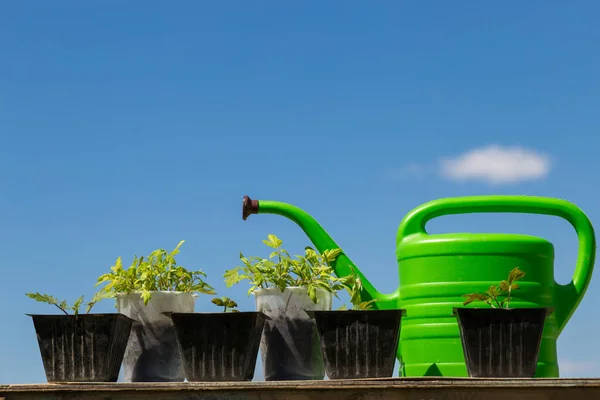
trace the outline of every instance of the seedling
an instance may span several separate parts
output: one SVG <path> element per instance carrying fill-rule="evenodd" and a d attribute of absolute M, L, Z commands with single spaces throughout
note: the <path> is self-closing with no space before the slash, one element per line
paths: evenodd
<path fill-rule="evenodd" d="M 224 308 L 222 312 L 228 312 L 228 308 L 230 312 L 238 312 L 240 311 L 233 309 L 237 307 L 238 307 L 237 303 L 231 299 L 227 297 L 216 297 L 211 300 L 212 303 L 216 305 Z"/>
<path fill-rule="evenodd" d="M 344 287 L 350 296 L 350 301 L 353 310 L 366 310 L 370 309 L 375 302 L 380 301 L 377 299 L 373 299 L 366 301 L 362 301 L 361 293 L 363 289 L 362 281 L 358 275 L 357 275 L 352 267 L 350 267 L 352 273 L 346 277 L 338 279 L 344 284 Z M 346 310 L 348 306 L 344 305 L 339 310 Z"/>
<path fill-rule="evenodd" d="M 482 301 L 494 308 L 499 308 L 508 309 L 512 290 L 517 290 L 520 288 L 518 284 L 513 283 L 525 276 L 525 272 L 521 271 L 517 266 L 509 274 L 508 280 L 504 280 L 497 286 L 491 285 L 485 293 L 472 293 L 463 295 L 466 299 L 463 303 L 463 305 L 467 305 L 475 301 Z M 499 297 L 504 293 L 506 294 L 506 298 L 499 300 Z"/>
<path fill-rule="evenodd" d="M 101 290 L 106 293 L 118 294 L 129 294 L 133 292 L 141 292 L 141 297 L 146 305 L 151 297 L 151 291 L 167 291 L 194 292 L 206 294 L 215 294 L 213 287 L 204 281 L 206 275 L 202 270 L 190 271 L 177 263 L 175 257 L 180 251 L 180 247 L 186 241 L 182 240 L 171 253 L 163 249 L 156 249 L 147 257 L 141 257 L 135 256 L 133 261 L 129 268 L 124 270 L 121 257 L 117 259 L 115 265 L 110 267 L 112 272 L 99 276 L 96 286 L 108 282 Z"/>
<path fill-rule="evenodd" d="M 73 311 L 74 315 L 78 315 L 80 307 L 84 304 L 84 295 L 80 296 L 72 305 L 68 305 L 65 300 L 59 301 L 54 297 L 50 295 L 45 294 L 41 294 L 36 292 L 37 293 L 26 293 L 26 297 L 27 296 L 37 301 L 53 305 L 60 309 L 64 314 L 69 315 L 69 311 Z M 87 303 L 86 314 L 89 314 L 94 305 L 99 301 L 103 299 L 112 297 L 112 294 L 103 292 L 96 292 L 89 303 Z"/>
<path fill-rule="evenodd" d="M 278 288 L 283 292 L 286 287 L 295 286 L 306 287 L 310 298 L 315 304 L 317 300 L 316 289 L 321 288 L 333 293 L 343 288 L 342 282 L 333 275 L 333 269 L 330 264 L 341 254 L 342 249 L 327 250 L 321 255 L 310 247 L 305 247 L 305 256 L 296 256 L 296 259 L 292 258 L 288 252 L 282 248 L 282 240 L 273 234 L 269 234 L 267 240 L 263 240 L 264 244 L 274 249 L 267 259 L 259 257 L 246 257 L 240 252 L 240 259 L 244 265 L 226 271 L 224 275 L 226 286 L 230 287 L 246 279 L 252 285 L 248 291 L 248 295 L 257 289 Z"/>

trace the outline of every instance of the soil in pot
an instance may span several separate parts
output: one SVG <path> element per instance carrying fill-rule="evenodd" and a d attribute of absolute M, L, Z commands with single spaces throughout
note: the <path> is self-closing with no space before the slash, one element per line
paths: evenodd
<path fill-rule="evenodd" d="M 531 378 L 535 375 L 541 339 L 545 321 L 554 309 L 550 308 L 526 308 L 504 309 L 478 308 L 455 308 L 456 313 L 469 377 Z"/>
<path fill-rule="evenodd" d="M 183 363 L 177 342 L 176 331 L 170 318 L 162 313 L 177 312 L 190 313 L 194 311 L 195 294 L 191 293 L 151 291 L 152 296 L 148 304 L 144 305 L 139 293 L 117 296 L 117 307 L 120 312 L 128 316 L 134 320 L 129 341 L 123 360 L 124 378 L 125 382 L 183 382 L 185 378 Z"/>
<path fill-rule="evenodd" d="M 121 314 L 91 314 L 69 315 L 28 315 L 32 318 L 37 337 L 46 376 L 48 382 L 116 382 L 118 377 L 133 320 Z"/>
<path fill-rule="evenodd" d="M 257 312 L 234 312 L 232 313 L 170 313 L 177 335 L 178 343 L 184 363 L 185 376 L 188 381 L 251 381 L 254 375 L 259 345 L 265 319 L 265 314 Z"/>
<path fill-rule="evenodd" d="M 327 376 L 331 379 L 350 379 L 391 377 L 394 369 L 401 325 L 401 318 L 406 310 L 399 309 L 397 310 L 359 310 L 313 311 L 308 313 L 314 315 L 320 336 L 322 350 Z"/>
<path fill-rule="evenodd" d="M 304 287 L 290 287 L 285 289 L 283 294 L 278 288 L 255 291 L 257 310 L 267 315 L 260 343 L 260 348 L 265 380 L 269 381 L 278 380 L 322 380 L 325 375 L 323 358 L 320 346 L 319 336 L 314 318 L 310 317 L 305 311 L 310 310 L 331 310 L 332 298 L 331 293 L 322 289 L 317 290 L 317 304 L 313 303 Z"/>

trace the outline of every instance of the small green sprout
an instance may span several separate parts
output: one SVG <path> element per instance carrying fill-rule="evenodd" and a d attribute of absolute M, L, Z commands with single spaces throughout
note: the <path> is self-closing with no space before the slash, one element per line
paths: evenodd
<path fill-rule="evenodd" d="M 380 300 L 376 299 L 372 299 L 367 301 L 362 301 L 362 297 L 361 294 L 363 289 L 362 282 L 359 275 L 356 273 L 351 266 L 351 274 L 345 277 L 339 279 L 344 285 L 344 287 L 350 296 L 350 303 L 353 305 L 352 310 L 367 310 L 372 308 L 373 304 Z M 348 308 L 344 304 L 339 310 L 344 310 Z"/>
<path fill-rule="evenodd" d="M 227 297 L 216 297 L 211 300 L 212 303 L 216 305 L 224 308 L 223 312 L 228 312 L 228 308 L 230 312 L 238 312 L 238 310 L 233 309 L 238 306 L 236 302 L 233 300 Z"/>
<path fill-rule="evenodd" d="M 514 282 L 521 279 L 525 276 L 525 272 L 521 271 L 517 266 L 509 274 L 508 280 L 504 280 L 497 286 L 491 285 L 485 293 L 472 293 L 463 295 L 466 299 L 463 303 L 463 305 L 467 305 L 475 301 L 482 301 L 494 308 L 508 309 L 511 296 L 513 290 L 517 290 L 521 287 Z M 499 297 L 504 293 L 506 294 L 506 298 L 499 300 Z"/>
<path fill-rule="evenodd" d="M 26 293 L 26 296 L 35 300 L 39 302 L 50 304 L 55 306 L 61 310 L 64 314 L 69 315 L 69 311 L 73 311 L 74 315 L 78 315 L 80 307 L 84 304 L 84 295 L 80 296 L 72 305 L 68 305 L 65 300 L 59 301 L 54 297 L 50 295 L 45 294 L 41 294 L 36 292 L 37 293 Z M 111 293 L 98 292 L 95 293 L 90 302 L 87 303 L 86 314 L 89 314 L 94 305 L 99 301 L 104 299 L 113 297 Z"/>

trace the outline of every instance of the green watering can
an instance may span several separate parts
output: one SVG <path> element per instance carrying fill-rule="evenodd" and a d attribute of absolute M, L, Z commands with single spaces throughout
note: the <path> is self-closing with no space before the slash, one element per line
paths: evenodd
<path fill-rule="evenodd" d="M 352 267 L 363 281 L 363 300 L 381 299 L 373 305 L 379 309 L 406 308 L 406 315 L 403 319 L 397 356 L 401 363 L 401 376 L 441 376 L 468 377 L 457 321 L 453 313 L 453 307 L 461 307 L 466 293 L 481 292 L 505 279 L 513 268 L 518 267 L 527 274 L 519 283 L 520 289 L 511 295 L 511 307 L 554 307 L 554 312 L 546 319 L 538 360 L 536 377 L 559 377 L 556 340 L 581 300 L 589 284 L 594 266 L 596 245 L 593 227 L 585 214 L 572 203 L 558 199 L 527 196 L 472 196 L 434 200 L 413 209 L 401 221 L 397 234 L 397 255 L 400 285 L 393 294 L 380 294 L 344 252 L 332 265 L 338 277 L 349 275 Z M 491 212 L 541 214 L 563 217 L 575 228 L 579 241 L 578 257 L 572 281 L 566 285 L 559 285 L 554 278 L 554 249 L 551 243 L 539 237 L 513 234 L 493 234 L 459 233 L 429 235 L 425 229 L 426 223 L 433 218 L 452 214 L 487 213 Z M 289 218 L 300 226 L 319 251 L 340 248 L 314 218 L 294 205 L 273 201 L 253 200 L 245 196 L 243 202 L 243 220 L 253 213 L 276 214 Z"/>

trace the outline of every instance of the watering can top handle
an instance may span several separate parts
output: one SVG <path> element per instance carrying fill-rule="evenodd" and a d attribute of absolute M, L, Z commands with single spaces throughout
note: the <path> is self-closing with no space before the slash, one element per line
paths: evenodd
<path fill-rule="evenodd" d="M 577 206 L 565 200 L 553 198 L 529 196 L 492 195 L 490 196 L 473 196 L 437 199 L 424 204 L 414 209 L 406 215 L 400 225 L 397 238 L 400 240 L 405 236 L 416 233 L 426 233 L 425 226 L 428 221 L 434 218 L 447 215 L 477 213 L 516 213 L 539 214 L 557 216 L 566 220 L 575 228 L 580 239 L 585 238 L 594 241 L 594 231 L 588 218 Z"/>
<path fill-rule="evenodd" d="M 472 196 L 440 199 L 431 201 L 415 208 L 404 217 L 398 229 L 397 240 L 397 245 L 407 236 L 418 233 L 426 234 L 425 226 L 428 221 L 434 218 L 446 215 L 476 213 L 520 213 L 539 214 L 557 216 L 567 220 L 576 230 L 579 241 L 577 262 L 572 282 L 566 285 L 557 285 L 562 292 L 560 302 L 564 310 L 557 310 L 557 317 L 563 320 L 558 322 L 562 329 L 578 304 L 586 290 L 590 280 L 594 265 L 596 248 L 595 234 L 592 224 L 584 212 L 575 205 L 565 200 L 553 198 L 529 196 L 503 195 L 494 195 L 490 196 Z"/>

